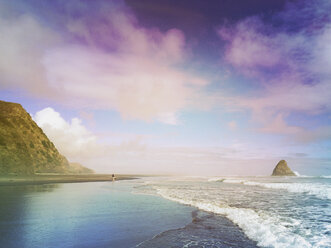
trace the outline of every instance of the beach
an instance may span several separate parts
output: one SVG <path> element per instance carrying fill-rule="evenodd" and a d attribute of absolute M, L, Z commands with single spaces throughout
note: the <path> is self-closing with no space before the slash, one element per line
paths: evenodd
<path fill-rule="evenodd" d="M 124 248 L 135 247 L 145 248 L 178 247 L 201 247 L 202 242 L 213 243 L 215 247 L 224 247 L 224 245 L 241 248 L 256 247 L 256 243 L 248 239 L 244 232 L 225 217 L 202 211 L 195 207 L 178 203 L 164 198 L 159 195 L 146 192 L 145 188 L 147 180 L 164 180 L 160 178 L 144 178 L 136 180 L 122 180 L 115 182 L 61 183 L 45 184 L 0 186 L 0 198 L 2 202 L 0 206 L 0 243 L 2 247 L 10 248 L 19 247 L 59 247 L 59 241 L 64 248 L 75 247 L 97 248 L 108 247 Z"/>
<path fill-rule="evenodd" d="M 72 247 L 95 248 L 111 247 L 122 248 L 136 247 L 140 243 L 151 239 L 158 234 L 167 230 L 181 228 L 192 221 L 191 212 L 195 209 L 156 196 L 132 193 L 134 187 L 142 183 L 137 180 L 123 180 L 115 182 L 62 183 L 51 184 L 4 186 L 0 188 L 0 246 L 8 248 L 26 247 L 43 248 L 55 248 L 59 247 L 66 248 Z"/>
<path fill-rule="evenodd" d="M 243 232 L 245 239 L 240 239 L 237 233 L 232 240 L 230 247 L 250 247 L 250 245 L 261 247 L 288 248 L 298 247 L 303 248 L 324 248 L 331 247 L 330 225 L 331 193 L 331 181 L 330 176 L 311 177 L 307 176 L 287 177 L 254 176 L 248 177 L 225 177 L 192 177 L 170 178 L 162 180 L 148 181 L 140 190 L 147 193 L 159 195 L 166 199 L 196 208 L 203 212 L 211 213 L 207 220 L 202 219 L 203 223 L 210 223 L 200 229 L 201 236 L 196 235 L 197 228 L 190 228 L 176 232 L 168 232 L 165 236 L 172 237 L 175 243 L 182 242 L 178 235 L 185 232 L 186 241 L 185 245 L 193 243 L 197 246 L 187 246 L 189 247 L 227 247 L 223 242 L 237 232 L 228 225 L 229 228 L 225 228 L 221 217 L 226 218 L 239 229 Z M 163 241 L 165 237 L 159 236 L 158 241 Z"/>
<path fill-rule="evenodd" d="M 66 183 L 94 182 L 109 181 L 113 181 L 112 174 L 92 174 L 70 175 L 46 174 L 40 174 L 36 175 L 26 176 L 16 175 L 0 176 L 0 186 L 31 185 L 43 184 Z M 115 180 L 128 180 L 137 179 L 140 175 L 116 175 Z"/>
<path fill-rule="evenodd" d="M 124 248 L 137 247 L 141 248 L 220 247 L 246 248 L 261 247 L 288 248 L 295 247 L 310 248 L 314 247 L 323 248 L 330 247 L 331 243 L 329 232 L 329 217 L 331 185 L 330 178 L 316 177 L 187 177 L 144 177 L 137 179 L 123 175 L 122 180 L 112 182 L 64 183 L 53 183 L 29 185 L 19 184 L 0 187 L 0 243 L 2 247 L 12 248 L 17 247 L 59 247 L 59 241 L 64 248 L 75 247 L 96 248 L 109 247 Z"/>

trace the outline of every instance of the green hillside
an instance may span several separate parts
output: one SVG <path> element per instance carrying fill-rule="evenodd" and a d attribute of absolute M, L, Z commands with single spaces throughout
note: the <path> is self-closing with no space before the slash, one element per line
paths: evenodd
<path fill-rule="evenodd" d="M 71 168 L 67 159 L 62 155 L 58 151 L 52 142 L 47 137 L 40 127 L 33 121 L 31 117 L 20 104 L 0 101 L 0 174 L 4 175 L 9 174 L 31 175 L 38 173 L 71 173 L 75 171 Z"/>

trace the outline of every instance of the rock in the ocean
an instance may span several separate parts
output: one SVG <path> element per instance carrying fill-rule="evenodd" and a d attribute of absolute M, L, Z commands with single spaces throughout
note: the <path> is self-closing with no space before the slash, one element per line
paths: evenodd
<path fill-rule="evenodd" d="M 273 171 L 272 176 L 296 176 L 294 172 L 289 168 L 286 161 L 285 160 L 281 160 L 281 162 L 280 160 L 276 166 Z"/>

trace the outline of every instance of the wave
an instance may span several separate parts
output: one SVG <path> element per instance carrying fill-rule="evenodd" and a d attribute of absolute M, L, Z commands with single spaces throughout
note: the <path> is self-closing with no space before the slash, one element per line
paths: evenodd
<path fill-rule="evenodd" d="M 202 199 L 198 199 L 190 194 L 174 190 L 156 188 L 158 194 L 165 198 L 179 203 L 193 206 L 205 211 L 211 212 L 225 216 L 240 227 L 250 239 L 256 241 L 259 246 L 264 247 L 284 248 L 295 247 L 307 248 L 312 246 L 309 242 L 299 235 L 291 232 L 286 226 L 291 225 L 300 225 L 299 220 L 289 219 L 285 222 L 280 220 L 280 218 L 276 216 L 271 216 L 261 210 L 256 210 L 245 208 L 238 208 L 220 204 L 216 202 L 209 202 Z"/>
<path fill-rule="evenodd" d="M 297 177 L 310 178 L 331 178 L 331 175 L 327 175 L 323 176 L 325 175 L 317 176 L 302 175 L 298 172 L 296 171 L 293 171 L 294 173 Z"/>
<path fill-rule="evenodd" d="M 296 171 L 293 171 L 296 176 L 298 177 L 311 178 L 316 178 L 316 176 L 313 176 L 303 175 Z"/>
<path fill-rule="evenodd" d="M 225 178 L 221 178 L 217 177 L 215 178 L 211 178 L 207 180 L 210 182 L 222 182 L 226 179 Z"/>
<path fill-rule="evenodd" d="M 315 196 L 322 199 L 331 199 L 331 187 L 327 185 L 319 183 L 266 183 L 253 181 L 234 179 L 225 179 L 221 182 L 228 183 L 238 183 L 251 186 L 258 186 L 266 188 L 275 189 L 283 189 L 289 191 L 287 192 L 296 193 L 304 193 Z"/>
<path fill-rule="evenodd" d="M 299 177 L 311 177 L 306 175 L 301 175 L 299 172 L 295 171 L 293 171 L 296 176 Z"/>

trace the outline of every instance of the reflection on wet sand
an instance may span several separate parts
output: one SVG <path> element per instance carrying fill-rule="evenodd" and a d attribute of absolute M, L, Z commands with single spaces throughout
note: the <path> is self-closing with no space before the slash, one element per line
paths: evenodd
<path fill-rule="evenodd" d="M 238 227 L 225 217 L 201 211 L 195 210 L 192 213 L 192 222 L 184 227 L 177 229 L 169 230 L 157 235 L 152 239 L 142 243 L 137 247 L 142 248 L 159 248 L 168 247 L 170 243 L 172 248 L 191 247 L 222 247 L 245 248 L 257 248 L 256 242 L 250 240 Z"/>

